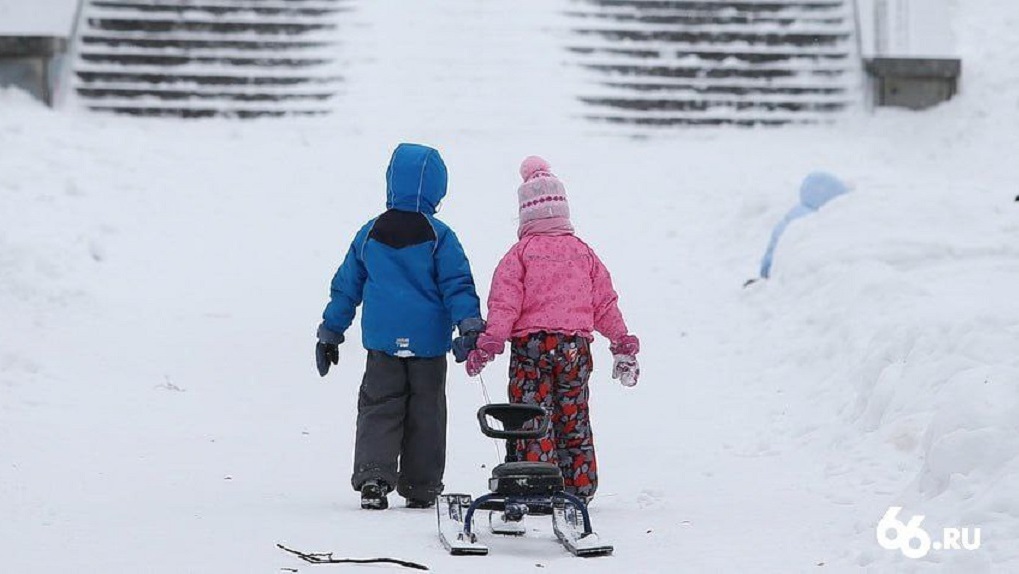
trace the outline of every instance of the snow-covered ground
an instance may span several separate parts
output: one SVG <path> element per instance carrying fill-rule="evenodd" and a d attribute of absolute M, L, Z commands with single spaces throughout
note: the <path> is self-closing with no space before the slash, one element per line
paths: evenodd
<path fill-rule="evenodd" d="M 925 114 L 886 110 L 830 126 L 774 130 L 690 130 L 647 140 L 598 135 L 564 116 L 573 71 L 557 73 L 547 39 L 518 48 L 509 39 L 543 28 L 549 7 L 529 1 L 519 9 L 444 0 L 447 16 L 476 11 L 459 50 L 450 25 L 383 2 L 363 8 L 350 50 L 351 78 L 342 113 L 325 120 L 238 122 L 141 121 L 48 111 L 12 90 L 0 94 L 0 573 L 86 572 L 221 573 L 316 569 L 280 552 L 274 544 L 355 557 L 390 556 L 427 564 L 436 572 L 798 572 L 1013 572 L 1019 570 L 1019 249 L 1019 132 L 1019 6 L 992 0 L 959 1 L 953 26 L 966 71 L 961 97 Z M 314 332 L 332 274 L 356 228 L 383 207 L 385 165 L 394 144 L 406 139 L 440 147 L 452 174 L 443 214 L 467 247 L 482 292 L 515 233 L 516 166 L 527 153 L 545 155 L 568 186 L 576 226 L 611 268 L 631 327 L 643 340 L 641 384 L 630 391 L 609 380 L 607 345 L 599 341 L 592 400 L 602 483 L 592 510 L 596 528 L 617 546 L 613 557 L 581 561 L 564 553 L 541 521 L 525 539 L 495 540 L 488 558 L 449 558 L 436 538 L 434 513 L 395 508 L 379 514 L 360 511 L 348 481 L 355 403 L 364 355 L 351 332 L 337 371 L 322 381 L 313 367 Z M 447 490 L 481 493 L 496 450 L 477 430 L 473 412 L 485 400 L 479 384 L 454 367 L 449 380 L 450 426 Z M 877 545 L 874 526 L 892 505 L 926 516 L 925 528 L 980 527 L 982 546 L 974 551 L 934 551 L 916 562 Z M 791 226 L 777 252 L 773 280 L 740 289 L 756 267 L 771 227 L 792 204 L 801 177 L 819 167 L 854 181 L 855 191 Z M 501 395 L 505 360 L 485 372 L 489 393 Z"/>

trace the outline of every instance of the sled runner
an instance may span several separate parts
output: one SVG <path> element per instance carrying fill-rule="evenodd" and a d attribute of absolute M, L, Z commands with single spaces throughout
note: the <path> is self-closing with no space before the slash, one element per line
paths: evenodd
<path fill-rule="evenodd" d="M 488 547 L 478 541 L 475 518 L 478 511 L 489 511 L 489 530 L 494 534 L 521 535 L 525 532 L 522 520 L 526 516 L 551 516 L 556 537 L 567 550 L 577 556 L 598 556 L 610 554 L 614 547 L 605 543 L 593 532 L 587 506 L 581 499 L 565 492 L 563 475 L 557 465 L 543 462 L 506 462 L 493 468 L 489 484 L 490 492 L 474 500 L 469 494 L 444 494 L 439 496 L 436 504 L 440 539 L 452 555 L 487 555 Z M 544 437 L 550 422 L 548 414 L 540 406 L 520 404 L 488 404 L 477 411 L 482 433 L 492 438 L 511 440 Z M 488 421 L 489 416 L 501 422 L 504 429 L 493 429 Z M 533 428 L 525 430 L 525 424 L 537 420 Z"/>

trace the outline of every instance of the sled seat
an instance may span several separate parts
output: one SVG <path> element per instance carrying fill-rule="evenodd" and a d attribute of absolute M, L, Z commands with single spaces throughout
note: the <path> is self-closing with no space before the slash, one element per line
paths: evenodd
<path fill-rule="evenodd" d="M 492 471 L 492 478 L 504 478 L 512 476 L 529 476 L 533 477 L 546 476 L 556 476 L 561 477 L 561 472 L 558 466 L 551 463 L 541 462 L 528 462 L 515 462 L 503 463 L 495 467 Z"/>
<path fill-rule="evenodd" d="M 510 496 L 546 496 L 564 490 L 564 479 L 559 467 L 551 463 L 539 462 L 510 462 L 497 465 L 492 472 L 492 477 L 489 481 L 489 489 L 496 494 Z"/>

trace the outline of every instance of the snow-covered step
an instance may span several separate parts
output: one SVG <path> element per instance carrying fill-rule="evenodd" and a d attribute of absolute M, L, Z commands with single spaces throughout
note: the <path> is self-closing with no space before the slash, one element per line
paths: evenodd
<path fill-rule="evenodd" d="M 582 20 L 613 22 L 636 22 L 650 24 L 671 24 L 694 25 L 737 23 L 747 24 L 760 23 L 780 24 L 811 23 L 832 24 L 845 22 L 853 18 L 853 13 L 833 10 L 820 12 L 814 11 L 803 12 L 788 10 L 779 12 L 751 13 L 734 10 L 724 12 L 714 11 L 644 10 L 625 9 L 613 10 L 603 8 L 596 10 L 567 10 L 564 15 Z"/>
<path fill-rule="evenodd" d="M 162 72 L 149 72 L 135 71 L 129 72 L 105 70 L 76 70 L 75 74 L 84 84 L 97 81 L 110 82 L 136 82 L 154 84 L 179 84 L 186 83 L 202 85 L 212 85 L 263 86 L 267 85 L 286 86 L 293 86 L 305 84 L 330 84 L 342 80 L 340 76 L 323 76 L 315 74 L 236 75 L 228 74 L 189 74 Z"/>
<path fill-rule="evenodd" d="M 644 112 L 623 112 L 601 113 L 594 112 L 583 114 L 585 119 L 601 123 L 618 125 L 662 128 L 680 126 L 779 126 L 793 124 L 817 123 L 833 120 L 833 114 L 825 112 L 792 112 L 784 111 L 774 112 L 756 111 L 752 113 L 733 111 L 725 112 L 715 111 L 711 113 L 703 112 L 670 112 L 666 113 Z"/>
<path fill-rule="evenodd" d="M 103 8 L 98 7 L 89 12 L 89 20 L 116 20 L 146 23 L 157 22 L 175 22 L 237 24 L 257 23 L 266 25 L 303 24 L 319 24 L 327 22 L 336 23 L 336 19 L 331 17 L 326 18 L 322 15 L 290 14 L 261 14 L 256 12 L 234 11 L 221 14 L 200 11 L 186 10 L 175 13 L 141 11 L 125 9 Z M 97 2 L 92 6 L 100 6 Z"/>
<path fill-rule="evenodd" d="M 619 15 L 593 15 L 573 13 L 575 17 L 588 19 L 589 25 L 615 26 L 631 24 L 642 24 L 660 26 L 698 26 L 702 25 L 723 26 L 747 26 L 766 25 L 780 29 L 798 25 L 825 26 L 843 26 L 849 21 L 849 17 L 844 15 L 818 16 L 806 18 L 798 18 L 794 16 L 762 16 L 734 15 L 728 16 L 706 15 L 689 15 L 683 16 L 675 15 L 665 16 Z"/>
<path fill-rule="evenodd" d="M 234 111 L 273 110 L 301 112 L 318 112 L 326 108 L 317 101 L 245 101 L 213 102 L 197 100 L 168 101 L 164 99 L 153 97 L 145 98 L 138 97 L 134 98 L 107 98 L 93 105 L 109 108 L 136 109 L 148 108 L 153 109 L 188 109 L 195 110 L 218 109 L 228 109 Z"/>
<path fill-rule="evenodd" d="M 98 80 L 89 82 L 75 82 L 74 86 L 79 89 L 100 92 L 111 95 L 121 93 L 133 98 L 135 93 L 146 92 L 158 97 L 178 97 L 178 92 L 186 92 L 196 98 L 204 99 L 219 95 L 233 99 L 242 99 L 247 95 L 271 97 L 282 99 L 291 96 L 304 99 L 327 99 L 337 93 L 335 86 L 312 84 L 304 86 L 276 85 L 261 85 L 256 88 L 246 85 L 213 85 L 196 83 L 178 82 L 172 85 L 155 85 L 144 82 L 120 81 L 104 81 Z"/>
<path fill-rule="evenodd" d="M 845 9 L 845 3 L 841 0 L 738 0 L 734 1 L 722 0 L 576 0 L 577 5 L 585 5 L 603 8 L 629 8 L 634 9 L 687 11 L 694 10 L 700 11 L 743 12 L 777 12 L 793 10 L 808 11 Z"/>
<path fill-rule="evenodd" d="M 691 92 L 701 94 L 735 94 L 739 95 L 800 94 L 820 95 L 841 94 L 852 94 L 851 87 L 828 84 L 812 84 L 793 81 L 787 82 L 744 82 L 728 80 L 724 82 L 716 81 L 695 81 L 668 83 L 626 81 L 628 82 L 608 82 L 598 83 L 600 87 L 618 89 L 637 94 L 664 93 L 682 95 Z M 593 89 L 587 93 L 599 93 Z"/>
<path fill-rule="evenodd" d="M 87 46 L 104 46 L 114 48 L 136 48 L 192 50 L 203 49 L 267 50 L 271 51 L 317 49 L 337 45 L 328 35 L 317 38 L 307 36 L 251 37 L 211 38 L 207 35 L 182 35 L 162 36 L 139 34 L 114 34 L 96 35 L 89 33 L 80 37 L 80 44 Z"/>
<path fill-rule="evenodd" d="M 691 57 L 707 62 L 739 61 L 749 64 L 768 64 L 787 61 L 816 63 L 822 60 L 837 62 L 849 60 L 849 54 L 839 51 L 799 51 L 777 50 L 769 52 L 757 52 L 750 50 L 698 48 L 694 47 L 683 50 L 630 49 L 624 48 L 582 47 L 573 46 L 566 49 L 570 52 L 576 54 L 580 62 L 596 60 L 633 62 L 635 59 L 645 63 L 676 62 Z"/>
<path fill-rule="evenodd" d="M 179 66 L 153 65 L 142 64 L 126 66 L 98 63 L 81 62 L 76 68 L 76 72 L 103 73 L 109 72 L 114 73 L 126 72 L 131 73 L 156 74 L 203 74 L 240 76 L 245 77 L 278 76 L 306 76 L 310 75 L 326 77 L 335 76 L 335 68 L 321 66 L 314 69 L 296 68 L 275 68 L 267 66 L 251 68 L 212 63 L 193 63 Z"/>
<path fill-rule="evenodd" d="M 843 47 L 821 47 L 811 48 L 780 46 L 753 46 L 748 44 L 735 42 L 721 45 L 661 42 L 643 42 L 638 44 L 570 41 L 565 49 L 578 54 L 628 54 L 637 57 L 646 57 L 650 55 L 660 55 L 664 56 L 689 54 L 750 56 L 775 57 L 809 56 L 814 57 L 846 57 L 850 55 Z"/>
<path fill-rule="evenodd" d="M 762 64 L 730 65 L 687 65 L 680 63 L 672 65 L 661 63 L 632 63 L 628 64 L 616 63 L 597 63 L 581 62 L 576 64 L 578 67 L 598 73 L 602 80 L 617 81 L 623 79 L 655 79 L 659 80 L 672 79 L 705 79 L 710 80 L 735 79 L 765 81 L 769 82 L 787 77 L 812 77 L 812 79 L 837 80 L 841 77 L 851 76 L 857 72 L 854 68 L 846 66 L 823 66 L 789 65 L 785 62 Z"/>
<path fill-rule="evenodd" d="M 337 24 L 326 21 L 311 22 L 305 21 L 283 20 L 279 21 L 254 19 L 246 21 L 239 20 L 221 21 L 213 19 L 179 19 L 128 17 L 91 17 L 86 21 L 91 30 L 97 31 L 158 33 L 179 32 L 195 32 L 221 34 L 233 34 L 252 33 L 260 35 L 290 35 L 327 30 L 334 30 L 338 28 Z"/>
<path fill-rule="evenodd" d="M 270 118 L 293 116 L 323 116 L 331 113 L 331 109 L 324 107 L 313 109 L 299 109 L 258 107 L 238 108 L 225 106 L 207 107 L 169 107 L 146 105 L 120 105 L 90 104 L 86 108 L 92 111 L 143 117 L 168 117 L 188 119 L 197 119 L 219 117 L 229 117 L 241 119 Z"/>
<path fill-rule="evenodd" d="M 286 2 L 254 1 L 250 2 L 234 1 L 199 0 L 185 4 L 177 2 L 152 2 L 143 4 L 121 0 L 97 0 L 91 5 L 105 10 L 132 11 L 142 14 L 169 14 L 190 15 L 195 14 L 226 15 L 247 14 L 259 16 L 323 16 L 352 10 L 350 3 L 326 2 Z"/>
<path fill-rule="evenodd" d="M 132 101 L 140 100 L 155 101 L 203 101 L 236 102 L 282 102 L 305 101 L 327 101 L 337 96 L 335 92 L 308 93 L 290 92 L 264 93 L 248 91 L 201 91 L 186 89 L 157 89 L 145 87 L 136 89 L 79 88 L 79 93 L 97 103 Z"/>
<path fill-rule="evenodd" d="M 232 33 L 214 33 L 198 31 L 180 31 L 152 32 L 128 30 L 122 31 L 101 31 L 86 29 L 83 33 L 83 37 L 96 39 L 101 38 L 108 40 L 143 40 L 170 42 L 210 41 L 251 42 L 259 43 L 280 42 L 304 42 L 327 43 L 339 40 L 336 30 L 324 32 L 307 32 L 299 34 L 276 33 L 264 34 L 252 31 Z"/>
<path fill-rule="evenodd" d="M 339 44 L 330 44 L 319 47 L 257 47 L 237 48 L 232 46 L 222 47 L 169 45 L 164 47 L 136 46 L 124 47 L 113 47 L 102 44 L 85 44 L 80 47 L 80 53 L 97 56 L 116 56 L 120 55 L 135 56 L 191 56 L 233 58 L 278 57 L 282 55 L 290 57 L 317 58 L 335 60 L 341 49 Z"/>
<path fill-rule="evenodd" d="M 82 94 L 95 99 L 126 99 L 153 98 L 167 100 L 214 100 L 218 99 L 232 101 L 286 101 L 291 100 L 324 101 L 334 98 L 339 92 L 335 86 L 310 83 L 302 85 L 280 84 L 221 84 L 199 83 L 185 81 L 163 84 L 120 80 L 122 81 L 109 81 L 75 82 L 74 87 Z"/>
<path fill-rule="evenodd" d="M 684 112 L 693 111 L 698 112 L 728 109 L 743 111 L 833 112 L 845 110 L 851 103 L 845 99 L 837 100 L 810 98 L 791 99 L 739 98 L 672 97 L 659 99 L 649 98 L 631 98 L 585 97 L 581 100 L 593 108 L 647 112 Z"/>
<path fill-rule="evenodd" d="M 206 64 L 244 67 L 297 68 L 322 65 L 331 62 L 331 58 L 314 58 L 283 55 L 272 57 L 263 53 L 246 56 L 233 55 L 229 56 L 224 55 L 150 54 L 124 53 L 120 54 L 87 52 L 82 52 L 79 56 L 82 62 L 93 63 L 107 63 L 125 67 L 138 66 L 189 66 Z"/>
<path fill-rule="evenodd" d="M 721 91 L 714 87 L 690 85 L 683 88 L 661 91 L 656 90 L 640 92 L 617 86 L 601 86 L 588 92 L 583 99 L 598 100 L 624 100 L 628 102 L 656 102 L 671 99 L 682 101 L 694 99 L 707 102 L 755 102 L 778 103 L 852 103 L 853 97 L 845 90 L 831 90 L 820 92 L 808 88 L 796 90 L 788 88 L 785 92 L 774 90 L 741 93 L 733 90 Z"/>
<path fill-rule="evenodd" d="M 833 46 L 849 40 L 852 35 L 851 31 L 842 29 L 824 32 L 820 31 L 794 32 L 764 31 L 755 31 L 751 29 L 729 31 L 717 29 L 680 28 L 672 29 L 641 29 L 580 28 L 573 30 L 576 35 L 597 37 L 611 41 L 643 42 L 648 41 L 685 43 L 725 44 L 740 42 L 753 46 L 757 45 L 770 46 L 782 45 L 808 47 Z"/>
<path fill-rule="evenodd" d="M 655 23 L 636 20 L 630 21 L 607 21 L 596 20 L 582 21 L 583 25 L 579 25 L 573 30 L 630 32 L 635 31 L 653 33 L 683 31 L 693 29 L 701 32 L 761 34 L 766 33 L 795 33 L 807 35 L 852 34 L 851 25 L 844 21 L 833 23 L 816 22 L 794 19 L 788 23 L 752 20 L 744 22 L 725 22 L 708 19 L 703 22 Z"/>
<path fill-rule="evenodd" d="M 225 6 L 279 6 L 312 7 L 345 6 L 356 4 L 359 0 L 90 0 L 89 4 L 116 3 L 131 8 L 142 9 L 153 6 L 187 6 L 202 5 Z"/>
<path fill-rule="evenodd" d="M 834 78 L 852 73 L 851 68 L 839 67 L 767 67 L 758 65 L 717 67 L 696 66 L 637 65 L 581 63 L 581 67 L 606 74 L 610 78 L 628 77 L 675 78 L 692 78 L 729 79 L 733 78 L 770 80 L 795 77 L 819 77 Z"/>
<path fill-rule="evenodd" d="M 846 55 L 839 56 L 833 55 L 822 57 L 812 53 L 794 54 L 772 54 L 758 55 L 751 53 L 743 53 L 739 58 L 733 53 L 715 52 L 695 53 L 694 52 L 658 54 L 642 54 L 636 57 L 631 53 L 626 52 L 588 53 L 577 53 L 576 62 L 586 65 L 612 66 L 616 65 L 633 66 L 661 66 L 672 67 L 676 66 L 712 68 L 716 67 L 758 69 L 780 68 L 793 69 L 811 69 L 828 68 L 849 69 L 853 68 Z"/>
<path fill-rule="evenodd" d="M 782 17 L 808 18 L 815 17 L 825 17 L 835 14 L 847 15 L 852 13 L 851 6 L 837 2 L 820 8 L 816 5 L 808 5 L 804 7 L 795 2 L 777 3 L 757 3 L 751 4 L 731 1 L 713 2 L 674 2 L 670 3 L 646 2 L 607 4 L 589 0 L 573 0 L 563 12 L 568 15 L 616 17 L 633 15 L 657 17 L 714 15 L 719 17 L 734 16 L 741 16 L 765 18 Z"/>

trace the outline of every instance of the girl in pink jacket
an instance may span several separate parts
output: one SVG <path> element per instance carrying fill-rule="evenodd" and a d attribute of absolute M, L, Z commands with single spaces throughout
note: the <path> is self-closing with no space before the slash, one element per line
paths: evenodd
<path fill-rule="evenodd" d="M 495 271 L 488 301 L 488 325 L 469 355 L 466 366 L 469 376 L 477 376 L 488 362 L 503 351 L 507 339 L 511 344 L 509 395 L 511 402 L 538 404 L 553 414 L 549 434 L 541 439 L 517 441 L 515 452 L 506 457 L 522 461 L 542 461 L 557 464 L 564 474 L 566 491 L 588 501 L 597 489 L 597 470 L 588 405 L 588 382 L 592 369 L 590 346 L 595 330 L 610 339 L 614 362 L 612 377 L 628 387 L 636 384 L 640 373 L 636 357 L 640 342 L 628 330 L 617 303 L 609 272 L 589 246 L 574 235 L 564 186 L 551 171 L 548 163 L 534 155 L 523 160 L 520 171 L 524 181 L 519 188 L 519 240 L 506 254 Z"/>

